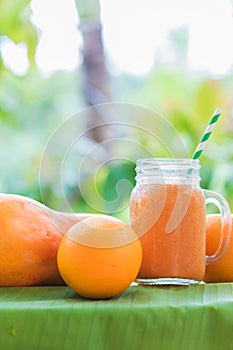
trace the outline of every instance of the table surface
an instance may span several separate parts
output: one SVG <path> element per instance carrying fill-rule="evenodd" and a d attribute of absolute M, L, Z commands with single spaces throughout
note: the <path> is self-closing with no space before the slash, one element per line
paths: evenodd
<path fill-rule="evenodd" d="M 83 299 L 67 287 L 40 287 L 0 288 L 0 349 L 35 350 L 71 350 L 75 349 L 96 350 L 118 350 L 123 349 L 158 350 L 198 350 L 233 350 L 233 283 L 223 283 L 221 284 L 203 284 L 186 287 L 156 287 L 132 286 L 119 296 L 108 300 L 91 300 Z"/>

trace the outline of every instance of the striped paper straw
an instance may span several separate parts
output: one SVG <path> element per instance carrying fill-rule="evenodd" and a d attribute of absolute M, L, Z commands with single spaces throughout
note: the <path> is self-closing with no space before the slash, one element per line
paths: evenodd
<path fill-rule="evenodd" d="M 208 140 L 211 134 L 218 119 L 221 113 L 221 109 L 217 108 L 214 113 L 199 143 L 192 157 L 192 159 L 198 159 L 200 156 L 205 147 Z"/>

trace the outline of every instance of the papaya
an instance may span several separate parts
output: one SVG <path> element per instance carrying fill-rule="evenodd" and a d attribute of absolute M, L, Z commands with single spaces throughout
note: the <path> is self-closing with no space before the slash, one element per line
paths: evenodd
<path fill-rule="evenodd" d="M 60 285 L 64 284 L 57 267 L 57 252 L 61 239 L 68 229 L 76 223 L 92 214 L 77 214 L 61 212 L 53 210 L 42 204 L 30 198 L 18 195 L 1 193 L 0 196 L 0 286 L 22 286 L 45 285 Z"/>

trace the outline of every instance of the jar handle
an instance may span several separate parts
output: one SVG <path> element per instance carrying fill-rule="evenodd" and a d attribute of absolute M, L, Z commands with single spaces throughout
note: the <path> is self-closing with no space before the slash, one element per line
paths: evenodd
<path fill-rule="evenodd" d="M 210 204 L 211 203 L 217 206 L 220 212 L 222 225 L 221 226 L 221 232 L 219 244 L 217 251 L 212 255 L 210 256 L 206 256 L 207 261 L 207 265 L 216 263 L 218 261 L 224 256 L 229 245 L 231 235 L 232 223 L 231 212 L 228 203 L 224 197 L 217 193 L 213 191 L 207 190 L 203 190 L 206 198 L 206 204 Z"/>

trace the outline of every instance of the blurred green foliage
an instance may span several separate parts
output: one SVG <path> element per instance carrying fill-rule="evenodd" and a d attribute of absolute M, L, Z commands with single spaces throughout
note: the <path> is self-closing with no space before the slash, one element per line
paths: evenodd
<path fill-rule="evenodd" d="M 35 53 L 38 39 L 38 35 L 36 29 L 32 24 L 30 20 L 31 14 L 30 4 L 30 0 L 22 0 L 18 1 L 10 0 L 0 0 L 0 37 L 5 36 L 11 39 L 16 43 L 25 42 L 28 48 L 28 57 L 32 65 L 34 62 Z"/>
<path fill-rule="evenodd" d="M 42 78 L 33 63 L 35 50 L 38 40 L 37 33 L 30 20 L 29 0 L 16 2 L 11 1 L 0 1 L 0 36 L 6 36 L 17 42 L 23 41 L 27 44 L 29 57 L 32 64 L 27 74 L 21 77 L 15 76 L 0 63 L 0 126 L 1 130 L 0 149 L 1 174 L 0 179 L 0 191 L 25 195 L 41 201 L 41 188 L 46 195 L 44 199 L 46 205 L 58 210 L 64 210 L 63 196 L 57 190 L 52 178 L 45 183 L 39 183 L 40 164 L 44 149 L 50 137 L 57 127 L 71 116 L 83 109 L 81 68 L 71 73 L 60 71 L 47 78 Z M 176 67 L 158 63 L 150 74 L 141 78 L 124 75 L 111 77 L 112 96 L 114 100 L 137 105 L 159 112 L 172 123 L 183 140 L 190 154 L 193 152 L 216 106 L 222 107 L 222 115 L 201 159 L 202 169 L 201 168 L 202 187 L 218 191 L 227 198 L 233 211 L 233 183 L 232 179 L 233 169 L 233 123 L 232 116 L 233 102 L 232 97 L 233 85 L 232 74 L 217 79 L 203 74 L 190 72 L 186 67 Z M 108 212 L 108 202 L 115 201 L 118 195 L 117 186 L 123 178 L 134 187 L 135 182 L 134 161 L 140 156 L 136 147 L 131 159 L 107 164 L 96 172 L 90 163 L 89 174 L 83 174 L 80 185 L 76 172 L 82 162 L 84 143 L 71 157 L 68 169 L 63 178 L 64 191 L 73 210 L 80 212 L 84 211 L 95 212 Z M 136 138 L 141 147 L 150 149 L 153 156 L 162 157 L 167 155 L 162 146 L 152 150 L 151 139 L 142 133 L 138 133 L 134 130 L 129 132 L 128 137 Z M 124 184 L 122 184 L 118 210 L 113 214 L 128 221 L 129 190 L 123 191 Z M 95 199 L 95 207 L 83 197 L 79 187 L 81 184 L 90 198 L 97 192 L 100 197 Z M 179 154 L 178 143 L 171 135 L 170 144 L 174 155 Z M 118 149 L 118 156 L 124 158 L 125 149 Z M 85 125 L 79 125 L 80 130 L 85 132 Z M 151 122 L 149 114 L 144 119 Z M 51 156 L 51 168 L 55 161 Z"/>

